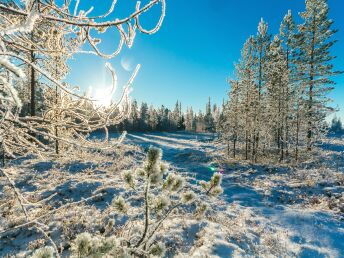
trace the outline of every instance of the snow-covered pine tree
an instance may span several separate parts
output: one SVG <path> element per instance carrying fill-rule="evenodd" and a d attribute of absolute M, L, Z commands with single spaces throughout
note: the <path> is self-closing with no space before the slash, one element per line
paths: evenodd
<path fill-rule="evenodd" d="M 286 68 L 288 75 L 285 96 L 286 100 L 285 113 L 286 111 L 285 120 L 285 133 L 284 138 L 285 156 L 288 160 L 290 146 L 292 142 L 292 131 L 297 132 L 294 127 L 297 116 L 298 108 L 299 106 L 297 102 L 299 97 L 297 88 L 294 88 L 298 85 L 295 83 L 296 79 L 295 52 L 296 44 L 296 27 L 291 10 L 290 9 L 284 17 L 282 22 L 281 22 L 279 35 L 285 56 L 285 61 Z M 295 140 L 294 143 L 296 145 Z"/>
<path fill-rule="evenodd" d="M 288 95 L 290 91 L 289 87 L 288 78 L 289 76 L 286 63 L 287 61 L 282 47 L 280 38 L 276 35 L 270 45 L 268 52 L 268 62 L 266 68 L 266 85 L 267 89 L 266 112 L 265 122 L 268 126 L 267 130 L 263 136 L 266 140 L 265 144 L 269 146 L 271 141 L 276 142 L 280 161 L 284 160 L 285 151 L 286 147 L 285 146 L 286 141 L 285 136 L 286 126 L 286 122 L 288 114 L 288 107 L 289 105 L 288 100 L 290 99 Z"/>
<path fill-rule="evenodd" d="M 214 132 L 215 128 L 214 120 L 212 110 L 211 99 L 209 96 L 206 106 L 206 110 L 204 118 L 205 128 L 206 131 L 209 132 Z"/>
<path fill-rule="evenodd" d="M 158 130 L 163 131 L 168 131 L 170 127 L 171 122 L 170 121 L 170 111 L 163 105 L 162 105 L 159 110 L 158 113 L 159 122 L 158 125 Z"/>
<path fill-rule="evenodd" d="M 172 110 L 171 119 L 171 125 L 170 130 L 174 131 L 175 130 L 183 130 L 185 125 L 184 124 L 184 119 L 182 115 L 181 106 L 181 102 L 179 101 L 177 101 L 175 105 L 175 107 L 173 111 Z"/>
<path fill-rule="evenodd" d="M 200 109 L 198 113 L 195 117 L 195 128 L 196 132 L 205 132 L 206 130 L 205 117 L 201 110 Z"/>
<path fill-rule="evenodd" d="M 146 131 L 148 130 L 149 112 L 148 104 L 144 102 L 142 102 L 140 108 L 139 128 L 140 131 Z"/>
<path fill-rule="evenodd" d="M 212 113 L 213 118 L 214 122 L 214 132 L 218 132 L 218 127 L 221 115 L 222 110 L 221 109 L 217 104 L 213 104 Z"/>
<path fill-rule="evenodd" d="M 201 187 L 196 191 L 190 186 L 183 176 L 168 170 L 168 165 L 162 161 L 162 150 L 152 147 L 150 147 L 142 166 L 133 171 L 124 171 L 122 174 L 122 182 L 127 188 L 128 194 L 124 193 L 120 196 L 115 196 L 109 208 L 112 214 L 116 214 L 124 217 L 126 224 L 135 225 L 134 227 L 124 227 L 120 230 L 113 231 L 112 236 L 93 236 L 86 232 L 79 234 L 71 244 L 71 251 L 72 257 L 163 257 L 166 250 L 164 242 L 171 240 L 165 237 L 166 231 L 168 227 L 164 227 L 164 225 L 172 222 L 174 218 L 182 216 L 186 218 L 201 219 L 207 219 L 205 215 L 208 211 L 206 200 L 209 201 L 223 192 L 221 185 L 222 181 L 222 174 L 218 173 L 214 173 L 209 182 L 201 181 L 199 183 Z M 45 251 L 41 249 L 40 252 Z"/>
<path fill-rule="evenodd" d="M 302 91 L 305 99 L 304 108 L 307 112 L 304 118 L 307 124 L 307 150 L 311 151 L 316 141 L 324 134 L 326 126 L 325 118 L 332 110 L 328 105 L 329 102 L 328 93 L 332 90 L 335 83 L 331 78 L 338 73 L 330 62 L 335 58 L 330 52 L 331 48 L 336 41 L 333 37 L 337 30 L 332 29 L 333 22 L 329 17 L 329 9 L 327 0 L 306 0 L 306 8 L 304 12 L 300 13 L 303 23 L 298 26 L 299 34 L 299 38 L 297 50 L 298 55 L 297 66 L 302 75 L 300 85 L 303 89 Z"/>
<path fill-rule="evenodd" d="M 219 139 L 223 139 L 223 134 L 225 133 L 226 127 L 225 125 L 226 121 L 225 113 L 227 105 L 228 105 L 228 101 L 226 101 L 223 99 L 222 103 L 218 120 L 216 126 L 216 131 L 218 135 Z"/>
<path fill-rule="evenodd" d="M 258 30 L 257 34 L 255 38 L 255 51 L 254 56 L 255 70 L 256 96 L 254 125 L 254 129 L 252 143 L 252 160 L 256 162 L 260 151 L 261 138 L 263 138 L 262 131 L 266 130 L 264 120 L 264 116 L 265 112 L 264 107 L 264 96 L 266 93 L 266 67 L 268 60 L 268 55 L 267 55 L 271 37 L 268 33 L 268 25 L 262 18 L 258 26 Z"/>
<path fill-rule="evenodd" d="M 155 131 L 157 130 L 158 122 L 159 120 L 157 111 L 156 111 L 152 105 L 151 105 L 148 112 L 149 113 L 149 117 L 148 126 L 151 131 Z"/>
<path fill-rule="evenodd" d="M 138 104 L 136 100 L 133 100 L 131 104 L 131 111 L 129 117 L 129 122 L 131 125 L 131 131 L 137 131 L 139 127 L 139 111 Z"/>
<path fill-rule="evenodd" d="M 332 133 L 338 135 L 343 135 L 344 133 L 344 127 L 342 122 L 341 119 L 335 116 L 331 121 L 331 122 L 329 130 Z"/>
<path fill-rule="evenodd" d="M 194 116 L 192 107 L 188 107 L 186 113 L 185 126 L 185 130 L 188 131 L 194 131 Z"/>
<path fill-rule="evenodd" d="M 330 53 L 331 48 L 335 42 L 332 38 L 336 31 L 332 29 L 333 21 L 328 18 L 329 7 L 326 0 L 306 0 L 306 11 L 300 14 L 304 23 L 296 27 L 290 10 L 281 23 L 279 35 L 271 42 L 267 24 L 263 20 L 259 23 L 257 36 L 249 39 L 245 44 L 243 48 L 240 61 L 236 66 L 236 79 L 239 90 L 239 102 L 241 106 L 241 114 L 239 118 L 244 120 L 245 136 L 245 158 L 256 162 L 259 155 L 264 154 L 265 150 L 271 153 L 278 151 L 279 160 L 288 159 L 290 150 L 295 149 L 295 160 L 299 161 L 300 151 L 305 145 L 309 151 L 314 144 L 326 131 L 326 116 L 333 110 L 328 105 L 329 99 L 327 95 L 333 88 L 334 83 L 331 77 L 339 73 L 333 69 L 331 62 L 334 58 Z M 221 134 L 229 136 L 230 132 L 227 120 L 233 116 L 230 106 L 234 104 L 230 101 L 226 104 Z M 243 129 L 238 133 L 243 133 Z"/>
<path fill-rule="evenodd" d="M 232 149 L 232 154 L 233 158 L 236 158 L 237 152 L 237 145 L 239 138 L 242 134 L 240 133 L 240 129 L 244 126 L 243 122 L 241 109 L 242 107 L 240 101 L 240 90 L 241 90 L 239 81 L 230 80 L 229 83 L 232 86 L 228 94 L 229 98 L 228 103 L 224 111 L 224 115 L 226 119 L 224 122 L 224 129 L 221 133 L 221 138 L 227 142 L 227 151 L 228 157 L 230 154 L 230 150 Z M 232 143 L 232 148 L 230 146 Z"/>
<path fill-rule="evenodd" d="M 237 80 L 239 81 L 241 105 L 241 113 L 239 118 L 243 119 L 244 130 L 241 130 L 244 135 L 243 137 L 245 142 L 245 159 L 248 160 L 251 150 L 251 143 L 253 140 L 254 132 L 254 117 L 256 111 L 254 107 L 257 100 L 257 94 L 256 87 L 254 79 L 254 74 L 255 60 L 254 56 L 255 52 L 255 41 L 253 36 L 250 36 L 245 43 L 241 52 L 241 58 L 239 62 L 236 66 L 236 70 Z"/>
<path fill-rule="evenodd" d="M 177 125 L 177 130 L 185 130 L 185 119 L 184 115 L 182 111 L 182 105 L 180 101 L 179 103 L 179 119 Z"/>

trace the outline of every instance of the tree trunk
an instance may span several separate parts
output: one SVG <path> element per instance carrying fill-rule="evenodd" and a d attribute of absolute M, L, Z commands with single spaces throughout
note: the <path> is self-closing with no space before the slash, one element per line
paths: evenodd
<path fill-rule="evenodd" d="M 307 150 L 310 151 L 312 150 L 313 127 L 312 121 L 313 117 L 313 110 L 312 112 L 313 106 L 313 100 L 314 80 L 314 61 L 315 41 L 315 36 L 316 30 L 315 17 L 314 15 L 313 22 L 312 40 L 311 45 L 311 54 L 310 66 L 309 87 L 309 92 L 308 113 L 308 122 L 307 143 Z"/>
<path fill-rule="evenodd" d="M 227 143 L 227 156 L 230 157 L 230 142 L 228 138 Z"/>
<path fill-rule="evenodd" d="M 257 163 L 258 157 L 258 149 L 260 137 L 259 133 L 258 131 L 256 138 L 256 144 L 255 149 L 256 147 L 254 158 L 254 162 Z"/>
<path fill-rule="evenodd" d="M 312 126 L 312 122 L 313 114 L 312 116 L 313 98 L 313 83 L 311 83 L 309 89 L 309 95 L 308 112 L 308 124 L 307 141 L 307 150 L 310 151 L 312 150 L 312 143 L 313 133 Z M 313 80 L 312 78 L 311 80 Z"/>
<path fill-rule="evenodd" d="M 296 163 L 298 162 L 299 148 L 299 138 L 300 124 L 300 120 L 299 107 L 299 103 L 297 109 L 296 128 L 296 135 L 295 152 L 295 159 Z"/>
<path fill-rule="evenodd" d="M 247 161 L 248 157 L 248 131 L 246 131 L 245 136 L 245 158 Z"/>
<path fill-rule="evenodd" d="M 260 136 L 259 130 L 260 118 L 261 113 L 262 115 L 262 110 L 260 110 L 261 104 L 262 87 L 263 73 L 263 67 L 262 63 L 263 57 L 263 47 L 261 44 L 260 48 L 259 57 L 259 71 L 258 90 L 258 112 L 256 122 L 256 126 L 259 128 L 256 128 L 257 132 L 257 133 L 254 134 L 254 154 L 252 155 L 254 163 L 255 162 L 257 162 L 257 160 Z"/>
<path fill-rule="evenodd" d="M 1 159 L 2 167 L 5 167 L 5 152 L 2 141 L 0 144 L 1 149 L 0 147 L 1 151 Z"/>
<path fill-rule="evenodd" d="M 288 78 L 286 90 L 285 109 L 285 158 L 288 159 L 289 153 L 289 121 L 288 117 L 289 111 L 289 103 L 290 99 L 289 94 L 289 78 L 290 80 L 289 73 L 289 46 L 287 49 L 287 64 Z"/>
<path fill-rule="evenodd" d="M 58 154 L 59 154 L 59 148 L 58 131 L 58 127 L 56 124 L 55 129 L 55 137 L 56 135 L 55 144 L 55 153 Z M 57 106 L 58 102 L 58 88 L 56 85 L 55 90 L 55 103 Z M 58 69 L 56 66 L 56 77 L 59 77 L 58 76 Z M 59 115 L 57 112 L 56 116 L 56 120 L 57 122 L 59 118 L 58 114 Z M 55 78 L 57 79 L 59 78 L 57 78 Z"/>
<path fill-rule="evenodd" d="M 150 215 L 149 210 L 150 212 L 149 205 L 149 199 L 150 181 L 150 177 L 148 176 L 145 188 L 145 201 L 145 212 L 144 217 L 145 221 L 145 225 L 143 234 L 140 239 L 135 246 L 136 248 L 140 246 L 140 245 L 145 239 L 148 232 L 149 224 L 149 217 Z"/>
<path fill-rule="evenodd" d="M 55 144 L 55 150 L 56 154 L 59 154 L 59 141 L 56 137 Z M 55 136 L 58 137 L 58 129 L 56 125 L 55 128 Z"/>
<path fill-rule="evenodd" d="M 290 98 L 289 94 L 290 94 L 289 90 L 290 82 L 290 74 L 291 74 L 289 70 L 290 68 L 289 64 L 290 58 L 290 54 L 289 45 L 287 46 L 286 57 L 286 63 L 288 74 L 288 78 L 286 88 L 285 110 L 285 158 L 288 159 L 289 153 L 289 121 L 288 117 L 289 111 L 289 104 Z"/>
<path fill-rule="evenodd" d="M 31 95 L 30 102 L 30 114 L 31 116 L 35 116 L 36 114 L 36 98 L 35 94 L 36 92 L 36 88 L 35 90 L 36 84 L 35 71 L 33 67 L 31 67 L 30 88 Z M 35 63 L 35 58 L 34 51 L 30 51 L 30 59 L 31 63 Z"/>

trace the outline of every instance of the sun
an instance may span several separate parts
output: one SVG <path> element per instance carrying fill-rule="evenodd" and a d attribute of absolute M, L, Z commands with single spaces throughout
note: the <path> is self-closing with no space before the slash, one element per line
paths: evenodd
<path fill-rule="evenodd" d="M 101 87 L 103 88 L 98 88 L 94 89 L 93 97 L 95 105 L 98 106 L 108 107 L 109 106 L 113 103 L 113 95 L 112 88 L 110 87 Z"/>

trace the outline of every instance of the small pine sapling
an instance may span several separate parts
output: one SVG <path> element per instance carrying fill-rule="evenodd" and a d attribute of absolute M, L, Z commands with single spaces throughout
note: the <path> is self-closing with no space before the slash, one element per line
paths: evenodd
<path fill-rule="evenodd" d="M 203 198 L 207 196 L 212 197 L 218 196 L 222 191 L 221 185 L 222 175 L 218 173 L 214 174 L 209 182 L 202 181 L 201 184 L 203 186 L 205 195 L 200 196 L 199 190 L 193 191 L 192 185 L 188 184 L 183 176 L 173 172 L 169 172 L 169 168 L 167 164 L 162 161 L 162 152 L 159 148 L 150 147 L 142 167 L 138 168 L 133 171 L 124 171 L 121 176 L 126 188 L 130 193 L 115 197 L 109 207 L 116 214 L 124 217 L 126 225 L 122 227 L 119 234 L 109 228 L 107 232 L 115 232 L 111 237 L 99 236 L 94 236 L 86 232 L 78 235 L 71 245 L 72 257 L 101 257 L 105 256 L 116 257 L 163 257 L 166 252 L 165 244 L 162 239 L 164 229 L 162 226 L 165 221 L 173 219 L 174 215 L 183 213 L 186 217 L 202 219 L 208 208 L 207 200 Z M 114 227 L 116 223 L 111 223 L 107 227 Z M 138 207 L 137 203 L 141 203 Z"/>
<path fill-rule="evenodd" d="M 38 249 L 33 253 L 32 258 L 52 258 L 54 257 L 53 253 L 54 255 L 54 248 L 50 246 L 45 246 L 47 247 L 43 247 Z"/>
<path fill-rule="evenodd" d="M 222 174 L 218 173 L 215 173 L 212 177 L 210 181 L 210 182 L 201 181 L 200 183 L 201 187 L 205 190 L 207 195 L 216 197 L 216 196 L 220 195 L 223 191 L 222 187 L 221 186 L 222 178 Z"/>

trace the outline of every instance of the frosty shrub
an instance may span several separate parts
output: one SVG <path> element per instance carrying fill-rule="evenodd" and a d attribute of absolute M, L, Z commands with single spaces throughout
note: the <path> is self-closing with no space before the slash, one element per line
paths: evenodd
<path fill-rule="evenodd" d="M 71 244 L 72 257 L 162 257 L 167 252 L 163 237 L 167 233 L 163 224 L 177 216 L 181 215 L 190 218 L 203 218 L 208 207 L 205 203 L 206 198 L 212 198 L 218 196 L 222 191 L 221 185 L 222 175 L 217 173 L 214 174 L 209 182 L 201 181 L 201 188 L 189 184 L 184 176 L 169 171 L 167 164 L 162 161 L 162 152 L 159 148 L 150 147 L 142 166 L 132 171 L 126 171 L 122 172 L 122 179 L 126 187 L 126 191 L 119 196 L 115 196 L 109 207 L 110 211 L 109 213 L 125 220 L 125 225 L 120 227 L 120 230 L 116 230 L 116 223 L 108 223 L 107 228 L 111 233 L 106 236 L 92 235 L 86 232 L 78 235 Z"/>
<path fill-rule="evenodd" d="M 151 248 L 149 253 L 154 256 L 161 257 L 163 257 L 166 251 L 166 249 L 164 245 L 162 244 L 157 244 L 155 245 Z"/>
<path fill-rule="evenodd" d="M 222 174 L 218 173 L 215 173 L 212 177 L 210 182 L 201 181 L 200 183 L 201 185 L 208 195 L 215 196 L 216 196 L 222 193 L 223 191 L 222 187 L 221 186 L 222 178 Z"/>
<path fill-rule="evenodd" d="M 53 257 L 54 249 L 52 247 L 48 246 L 47 247 L 43 247 L 39 249 L 38 249 L 33 253 L 32 258 L 53 258 L 54 256 Z"/>
<path fill-rule="evenodd" d="M 116 253 L 116 239 L 112 237 L 104 238 L 105 237 L 92 236 L 88 233 L 87 232 L 78 235 L 75 240 L 72 244 L 71 246 L 72 253 L 74 257 L 102 257 L 102 255 L 106 254 L 111 252 Z"/>

